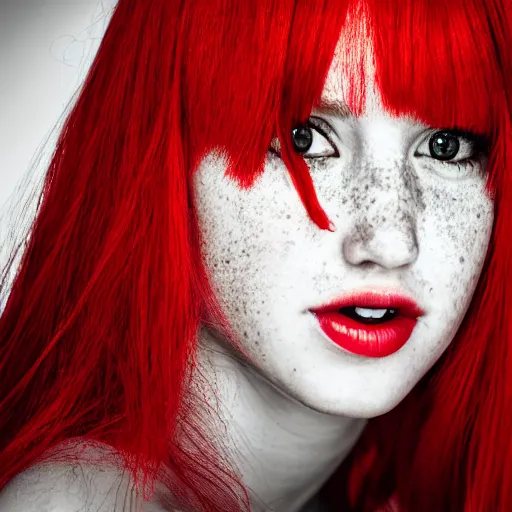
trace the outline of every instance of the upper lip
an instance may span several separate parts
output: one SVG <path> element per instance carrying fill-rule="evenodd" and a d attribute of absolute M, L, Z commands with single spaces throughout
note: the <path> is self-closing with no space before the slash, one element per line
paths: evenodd
<path fill-rule="evenodd" d="M 425 314 L 415 301 L 402 292 L 389 290 L 362 290 L 360 291 L 353 291 L 342 296 L 320 307 L 311 309 L 313 313 L 323 313 L 336 311 L 343 308 L 352 307 L 383 309 L 396 309 L 400 315 L 412 318 L 417 318 Z"/>

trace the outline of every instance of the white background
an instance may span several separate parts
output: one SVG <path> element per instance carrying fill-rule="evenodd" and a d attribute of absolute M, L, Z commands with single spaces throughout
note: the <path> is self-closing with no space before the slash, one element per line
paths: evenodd
<path fill-rule="evenodd" d="M 8 207 L 7 200 L 26 173 L 32 168 L 32 172 L 43 173 L 47 159 L 36 165 L 34 160 L 39 151 L 49 152 L 53 149 L 54 139 L 44 143 L 62 118 L 64 110 L 83 79 L 96 51 L 109 19 L 115 0 L 4 0 L 0 5 L 0 206 Z"/>

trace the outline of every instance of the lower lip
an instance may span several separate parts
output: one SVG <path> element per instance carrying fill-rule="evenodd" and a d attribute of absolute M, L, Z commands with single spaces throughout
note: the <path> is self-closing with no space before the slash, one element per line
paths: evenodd
<path fill-rule="evenodd" d="M 342 348 L 354 354 L 367 357 L 378 358 L 386 357 L 400 350 L 408 341 L 417 322 L 416 319 L 403 316 L 399 316 L 381 324 L 365 325 L 335 311 L 328 312 L 315 312 L 321 329 L 333 342 Z"/>

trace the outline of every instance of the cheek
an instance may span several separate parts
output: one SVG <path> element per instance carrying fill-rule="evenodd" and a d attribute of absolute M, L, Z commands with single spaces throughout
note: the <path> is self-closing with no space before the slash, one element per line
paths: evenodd
<path fill-rule="evenodd" d="M 304 254 L 300 240 L 305 240 L 314 229 L 302 206 L 285 170 L 274 159 L 269 159 L 264 173 L 251 189 L 242 191 L 234 181 L 224 177 L 225 164 L 206 162 L 198 169 L 195 179 L 195 198 L 202 241 L 202 253 L 215 293 L 234 331 L 243 337 L 245 331 L 252 330 L 252 336 L 264 336 L 260 328 L 254 330 L 252 324 L 263 323 L 271 328 L 276 322 L 273 318 L 283 306 L 281 298 L 286 294 L 290 282 L 287 278 L 291 271 L 289 262 L 300 262 L 300 253 Z"/>
<path fill-rule="evenodd" d="M 486 255 L 493 224 L 493 203 L 486 193 L 484 183 L 480 181 L 462 181 L 450 183 L 437 183 L 424 188 L 425 211 L 418 224 L 418 240 L 420 247 L 417 269 L 425 278 L 425 292 L 441 310 L 447 321 L 458 324 L 468 307 L 479 278 Z"/>
<path fill-rule="evenodd" d="M 224 167 L 219 165 L 199 168 L 195 181 L 195 197 L 202 242 L 203 255 L 207 263 L 216 274 L 224 273 L 233 274 L 233 266 L 242 266 L 248 269 L 255 266 L 261 267 L 276 250 L 286 246 L 290 236 L 294 194 L 294 190 L 287 186 L 284 174 L 275 166 L 267 166 L 264 174 L 251 189 L 246 190 L 239 188 L 235 182 L 224 176 Z"/>

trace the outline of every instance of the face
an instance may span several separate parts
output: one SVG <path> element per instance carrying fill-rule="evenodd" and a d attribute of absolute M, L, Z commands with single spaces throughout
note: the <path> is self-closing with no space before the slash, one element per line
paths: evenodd
<path fill-rule="evenodd" d="M 365 113 L 356 119 L 343 106 L 349 78 L 339 73 L 340 54 L 335 58 L 323 92 L 322 110 L 314 111 L 308 125 L 290 135 L 298 151 L 306 158 L 321 205 L 334 225 L 334 232 L 320 230 L 309 218 L 290 179 L 276 143 L 267 156 L 264 173 L 249 190 L 243 190 L 225 175 L 226 160 L 212 153 L 201 164 L 194 177 L 194 191 L 203 243 L 204 259 L 217 297 L 238 341 L 243 346 L 246 363 L 285 393 L 317 411 L 363 418 L 383 414 L 398 404 L 447 348 L 456 333 L 468 307 L 481 272 L 493 223 L 493 204 L 485 190 L 486 164 L 476 139 L 419 123 L 411 118 L 395 117 L 386 112 L 370 80 Z"/>

